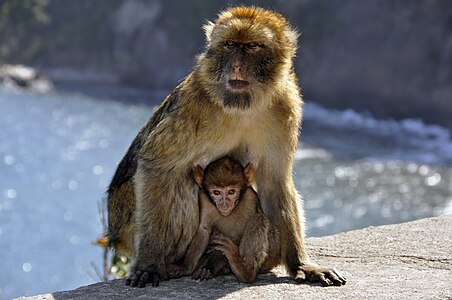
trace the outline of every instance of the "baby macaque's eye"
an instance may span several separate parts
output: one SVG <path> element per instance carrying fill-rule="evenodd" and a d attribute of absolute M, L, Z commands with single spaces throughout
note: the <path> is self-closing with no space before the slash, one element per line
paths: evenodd
<path fill-rule="evenodd" d="M 215 190 L 214 189 L 213 194 L 217 196 L 221 194 L 219 190 Z"/>
<path fill-rule="evenodd" d="M 228 194 L 231 195 L 235 194 L 235 190 L 233 189 L 232 189 L 228 191 Z"/>

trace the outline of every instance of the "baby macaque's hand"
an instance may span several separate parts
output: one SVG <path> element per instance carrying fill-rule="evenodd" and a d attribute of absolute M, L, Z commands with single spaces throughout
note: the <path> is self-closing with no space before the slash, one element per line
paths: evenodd
<path fill-rule="evenodd" d="M 225 256 L 229 259 L 237 256 L 239 252 L 238 249 L 237 245 L 229 238 L 223 235 L 219 234 L 218 234 L 214 236 L 213 241 L 216 244 L 214 248 L 215 249 L 219 251 Z"/>

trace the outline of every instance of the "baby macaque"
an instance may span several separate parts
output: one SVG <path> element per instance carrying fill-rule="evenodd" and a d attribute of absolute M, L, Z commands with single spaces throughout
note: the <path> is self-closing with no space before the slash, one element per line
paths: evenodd
<path fill-rule="evenodd" d="M 193 274 L 194 279 L 208 279 L 223 272 L 228 263 L 231 270 L 240 281 L 247 283 L 254 281 L 258 273 L 265 273 L 281 263 L 280 236 L 278 231 L 263 212 L 257 195 L 251 186 L 254 179 L 254 168 L 249 163 L 245 168 L 237 161 L 229 157 L 224 157 L 209 164 L 204 170 L 198 166 L 193 172 L 194 178 L 200 189 L 199 197 L 200 215 L 199 227 L 187 250 L 183 264 L 167 266 L 172 278 Z M 204 252 L 211 245 L 209 253 Z"/>

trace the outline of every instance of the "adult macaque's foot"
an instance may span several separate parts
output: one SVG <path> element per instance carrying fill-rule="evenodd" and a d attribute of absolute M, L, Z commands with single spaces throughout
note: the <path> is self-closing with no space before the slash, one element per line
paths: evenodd
<path fill-rule="evenodd" d="M 333 268 L 331 268 L 308 264 L 301 265 L 294 279 L 299 283 L 306 282 L 318 282 L 325 286 L 340 286 L 346 284 L 346 278 L 341 275 Z"/>

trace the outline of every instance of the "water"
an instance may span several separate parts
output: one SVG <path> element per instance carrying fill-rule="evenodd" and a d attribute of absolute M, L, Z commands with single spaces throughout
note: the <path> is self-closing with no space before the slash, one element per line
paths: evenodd
<path fill-rule="evenodd" d="M 98 211 L 98 205 L 118 163 L 135 135 L 153 111 L 153 107 L 140 104 L 128 105 L 120 102 L 100 100 L 72 93 L 35 94 L 10 92 L 0 89 L 0 106 L 2 113 L 0 120 L 0 251 L 0 298 L 7 299 L 17 296 L 28 295 L 71 289 L 98 281 L 93 265 L 101 266 L 101 250 L 90 243 L 103 232 Z M 300 193 L 304 196 L 309 236 L 319 236 L 374 225 L 400 222 L 452 212 L 452 144 L 448 130 L 412 120 L 397 122 L 388 120 L 381 121 L 349 111 L 342 112 L 327 110 L 309 103 L 305 108 L 305 122 L 295 168 L 295 180 Z"/>
<path fill-rule="evenodd" d="M 452 142 L 449 130 L 437 126 L 424 124 L 418 120 L 377 120 L 369 116 L 358 114 L 350 110 L 346 111 L 327 110 L 315 104 L 307 104 L 305 108 L 305 119 L 302 140 L 304 144 L 297 153 L 296 172 L 296 183 L 304 198 L 309 236 L 319 236 L 371 226 L 404 222 L 430 216 L 452 213 Z"/>

